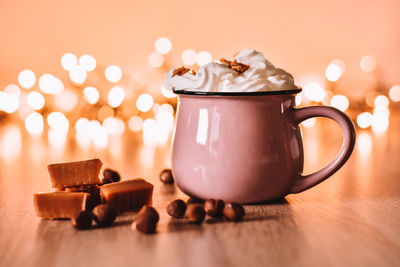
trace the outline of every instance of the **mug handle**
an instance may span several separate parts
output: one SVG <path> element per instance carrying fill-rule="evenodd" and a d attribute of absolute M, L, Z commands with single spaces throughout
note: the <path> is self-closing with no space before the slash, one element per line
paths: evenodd
<path fill-rule="evenodd" d="M 320 183 L 332 175 L 343 166 L 350 156 L 354 148 L 356 135 L 354 125 L 347 115 L 335 108 L 324 106 L 314 106 L 310 107 L 306 107 L 297 109 L 293 109 L 293 121 L 296 126 L 305 120 L 314 117 L 324 117 L 332 119 L 339 124 L 344 134 L 343 144 L 339 153 L 335 159 L 330 164 L 318 171 L 308 175 L 299 174 L 295 183 L 291 189 L 291 193 L 298 193 L 308 189 Z"/>

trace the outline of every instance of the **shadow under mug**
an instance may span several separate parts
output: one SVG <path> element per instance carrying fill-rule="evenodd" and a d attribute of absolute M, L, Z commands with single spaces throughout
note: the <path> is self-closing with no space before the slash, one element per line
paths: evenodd
<path fill-rule="evenodd" d="M 221 199 L 228 202 L 249 203 L 254 203 L 271 200 L 283 197 L 291 193 L 298 193 L 310 188 L 325 180 L 337 171 L 347 160 L 352 152 L 355 142 L 355 131 L 353 123 L 345 114 L 335 108 L 323 106 L 314 106 L 295 109 L 295 94 L 299 93 L 301 89 L 286 91 L 261 92 L 243 93 L 210 93 L 179 91 L 175 91 L 178 96 L 178 105 L 176 125 L 173 141 L 172 162 L 172 172 L 178 187 L 185 193 L 193 197 L 204 199 Z M 303 121 L 313 117 L 327 117 L 337 122 L 340 126 L 344 135 L 342 148 L 337 156 L 329 165 L 318 171 L 309 175 L 302 175 L 304 163 L 303 147 L 299 124 Z"/>

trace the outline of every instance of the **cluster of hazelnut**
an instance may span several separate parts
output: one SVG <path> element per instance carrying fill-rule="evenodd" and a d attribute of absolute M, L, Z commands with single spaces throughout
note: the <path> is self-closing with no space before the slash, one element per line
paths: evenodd
<path fill-rule="evenodd" d="M 177 199 L 169 203 L 166 209 L 167 213 L 172 217 L 178 219 L 186 219 L 189 223 L 196 224 L 201 224 L 207 215 L 216 219 L 222 219 L 223 217 L 229 221 L 241 221 L 245 214 L 243 206 L 237 203 L 226 203 L 222 200 L 210 199 L 203 201 L 198 199 L 190 198 L 186 203 L 182 199 Z M 159 220 L 159 215 L 156 209 L 150 206 L 144 206 L 139 212 L 133 225 L 138 231 L 145 233 L 153 233 L 156 231 L 156 227 Z M 170 169 L 165 169 L 160 174 L 160 181 L 166 184 L 173 184 L 174 182 L 173 176 Z"/>

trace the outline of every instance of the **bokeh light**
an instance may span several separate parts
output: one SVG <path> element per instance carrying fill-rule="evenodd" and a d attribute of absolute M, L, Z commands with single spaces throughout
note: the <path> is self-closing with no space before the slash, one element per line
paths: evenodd
<path fill-rule="evenodd" d="M 1 110 L 7 113 L 14 113 L 19 108 L 20 104 L 19 97 L 13 94 L 8 94 L 4 92 L 0 92 L 0 110 Z"/>
<path fill-rule="evenodd" d="M 322 102 L 326 96 L 325 91 L 321 84 L 317 82 L 309 82 L 304 88 L 304 93 L 305 97 L 312 101 L 318 102 Z"/>
<path fill-rule="evenodd" d="M 29 70 L 24 70 L 20 72 L 18 76 L 18 82 L 20 86 L 26 89 L 29 89 L 33 87 L 36 82 L 36 77 L 33 71 Z"/>
<path fill-rule="evenodd" d="M 125 92 L 124 89 L 118 86 L 114 86 L 109 92 L 107 96 L 107 100 L 109 105 L 114 108 L 120 106 L 123 101 L 125 96 Z"/>
<path fill-rule="evenodd" d="M 75 128 L 76 132 L 81 133 L 89 132 L 90 123 L 88 119 L 86 118 L 80 118 L 76 121 L 75 126 Z"/>
<path fill-rule="evenodd" d="M 74 92 L 70 90 L 66 89 L 67 90 L 63 90 L 62 93 L 59 94 L 54 96 L 54 100 L 55 106 L 63 111 L 69 112 L 71 111 L 77 106 L 78 102 L 78 97 L 75 92 Z"/>
<path fill-rule="evenodd" d="M 105 73 L 105 77 L 109 82 L 116 83 L 120 81 L 122 77 L 122 71 L 120 67 L 116 65 L 110 65 L 106 68 Z"/>
<path fill-rule="evenodd" d="M 150 66 L 154 68 L 158 68 L 162 66 L 164 63 L 164 59 L 163 55 L 157 52 L 153 52 L 149 55 L 148 60 L 148 62 Z"/>
<path fill-rule="evenodd" d="M 121 135 L 123 134 L 125 130 L 125 126 L 124 122 L 120 119 L 115 117 L 109 117 L 105 118 L 102 124 L 109 134 L 114 135 Z"/>
<path fill-rule="evenodd" d="M 375 98 L 374 103 L 375 107 L 388 107 L 389 105 L 389 100 L 386 96 L 382 95 L 380 95 Z"/>
<path fill-rule="evenodd" d="M 389 91 L 389 96 L 391 100 L 395 102 L 399 102 L 400 100 L 400 85 L 395 85 L 391 87 Z"/>
<path fill-rule="evenodd" d="M 89 103 L 90 104 L 95 104 L 99 101 L 100 97 L 99 91 L 95 88 L 90 86 L 88 87 L 87 87 L 83 90 L 84 96 L 85 101 Z"/>
<path fill-rule="evenodd" d="M 61 59 L 61 66 L 67 71 L 73 70 L 72 69 L 72 68 L 78 65 L 78 61 L 76 56 L 74 54 L 70 53 L 67 53 L 63 55 Z"/>
<path fill-rule="evenodd" d="M 154 102 L 153 98 L 150 94 L 144 93 L 139 96 L 136 101 L 136 105 L 137 109 L 143 112 L 145 112 L 149 111 L 152 107 Z"/>
<path fill-rule="evenodd" d="M 306 128 L 313 128 L 311 127 L 315 126 L 316 122 L 316 118 L 311 118 L 309 119 L 308 119 L 302 122 L 301 125 L 302 125 Z"/>
<path fill-rule="evenodd" d="M 199 66 L 201 66 L 208 63 L 212 62 L 212 57 L 210 53 L 206 51 L 200 51 L 196 56 L 196 61 Z"/>
<path fill-rule="evenodd" d="M 19 156 L 21 151 L 22 143 L 21 132 L 19 127 L 15 125 L 9 125 L 9 127 L 6 127 L 3 134 L 0 138 L 0 154 L 1 158 L 7 162 L 11 162 Z"/>
<path fill-rule="evenodd" d="M 72 82 L 77 85 L 81 85 L 85 82 L 87 77 L 87 73 L 84 67 L 77 65 L 72 68 L 69 73 L 69 77 Z"/>
<path fill-rule="evenodd" d="M 359 153 L 362 158 L 367 158 L 370 153 L 372 149 L 373 144 L 371 136 L 368 132 L 359 132 L 357 136 L 356 143 L 357 145 L 356 146 Z"/>
<path fill-rule="evenodd" d="M 372 122 L 372 130 L 375 132 L 379 132 L 379 133 L 383 132 L 387 129 L 389 125 L 389 121 L 388 116 L 380 112 L 374 112 Z"/>
<path fill-rule="evenodd" d="M 42 109 L 45 103 L 45 100 L 41 93 L 34 91 L 32 92 L 30 92 L 27 96 L 27 101 L 28 105 L 34 109 L 34 110 L 38 110 Z"/>
<path fill-rule="evenodd" d="M 12 84 L 5 86 L 4 92 L 7 94 L 11 94 L 16 96 L 19 97 L 21 93 L 21 91 L 17 85 Z"/>
<path fill-rule="evenodd" d="M 370 55 L 366 55 L 362 57 L 360 61 L 360 66 L 363 71 L 367 72 L 371 72 L 375 70 L 376 66 L 376 60 L 374 56 Z"/>
<path fill-rule="evenodd" d="M 93 71 L 96 67 L 96 61 L 94 57 L 90 55 L 84 54 L 86 55 L 82 55 L 79 59 L 79 65 L 85 69 L 83 70 L 89 71 L 87 72 Z"/>
<path fill-rule="evenodd" d="M 196 51 L 195 51 L 191 49 L 188 49 L 184 50 L 181 56 L 182 61 L 185 65 L 192 66 L 196 64 L 196 61 L 197 55 Z"/>
<path fill-rule="evenodd" d="M 130 129 L 134 132 L 140 132 L 142 130 L 143 126 L 143 121 L 141 117 L 137 116 L 132 116 L 129 120 L 128 125 Z"/>
<path fill-rule="evenodd" d="M 37 136 L 41 135 L 43 132 L 44 125 L 43 123 L 43 119 L 42 115 L 36 112 L 32 112 L 25 120 L 25 127 L 28 132 L 32 135 Z"/>
<path fill-rule="evenodd" d="M 146 119 L 143 124 L 143 141 L 145 145 L 150 146 L 155 145 L 157 140 L 157 124 L 155 120 L 150 118 L 148 119 Z"/>
<path fill-rule="evenodd" d="M 46 94 L 53 94 L 55 95 L 61 93 L 64 89 L 64 85 L 60 79 L 50 74 L 43 74 L 39 79 L 39 87 L 42 92 Z"/>
<path fill-rule="evenodd" d="M 330 103 L 331 106 L 336 108 L 343 112 L 347 110 L 349 106 L 349 101 L 347 97 L 343 95 L 335 95 L 331 98 Z"/>
<path fill-rule="evenodd" d="M 89 126 L 90 126 L 89 129 L 91 138 L 93 143 L 96 148 L 100 149 L 104 149 L 108 144 L 108 133 L 106 129 L 101 125 L 99 121 L 93 120 L 91 120 Z"/>
<path fill-rule="evenodd" d="M 357 125 L 361 128 L 367 128 L 371 126 L 372 125 L 373 117 L 371 113 L 367 112 L 363 112 L 357 116 Z"/>
<path fill-rule="evenodd" d="M 342 74 L 342 70 L 339 65 L 338 65 L 334 63 L 330 63 L 327 67 L 325 71 L 325 75 L 328 80 L 332 82 L 334 82 L 338 80 L 341 76 Z"/>
<path fill-rule="evenodd" d="M 161 37 L 157 39 L 155 43 L 155 47 L 156 51 L 163 55 L 168 54 L 171 50 L 172 46 L 172 42 L 167 38 L 165 37 Z"/>
<path fill-rule="evenodd" d="M 53 129 L 60 132 L 67 132 L 69 128 L 69 122 L 65 115 L 63 113 L 59 112 L 51 112 L 47 117 L 47 124 Z"/>

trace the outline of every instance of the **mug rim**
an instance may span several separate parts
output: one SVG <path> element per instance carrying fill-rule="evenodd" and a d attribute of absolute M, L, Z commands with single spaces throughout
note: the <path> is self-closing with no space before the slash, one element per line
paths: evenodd
<path fill-rule="evenodd" d="M 298 88 L 294 89 L 279 91 L 273 91 L 243 92 L 211 92 L 191 91 L 177 90 L 173 90 L 174 93 L 180 95 L 189 95 L 210 96 L 252 96 L 273 95 L 282 95 L 295 94 L 299 93 L 303 90 L 302 89 L 298 87 Z"/>

